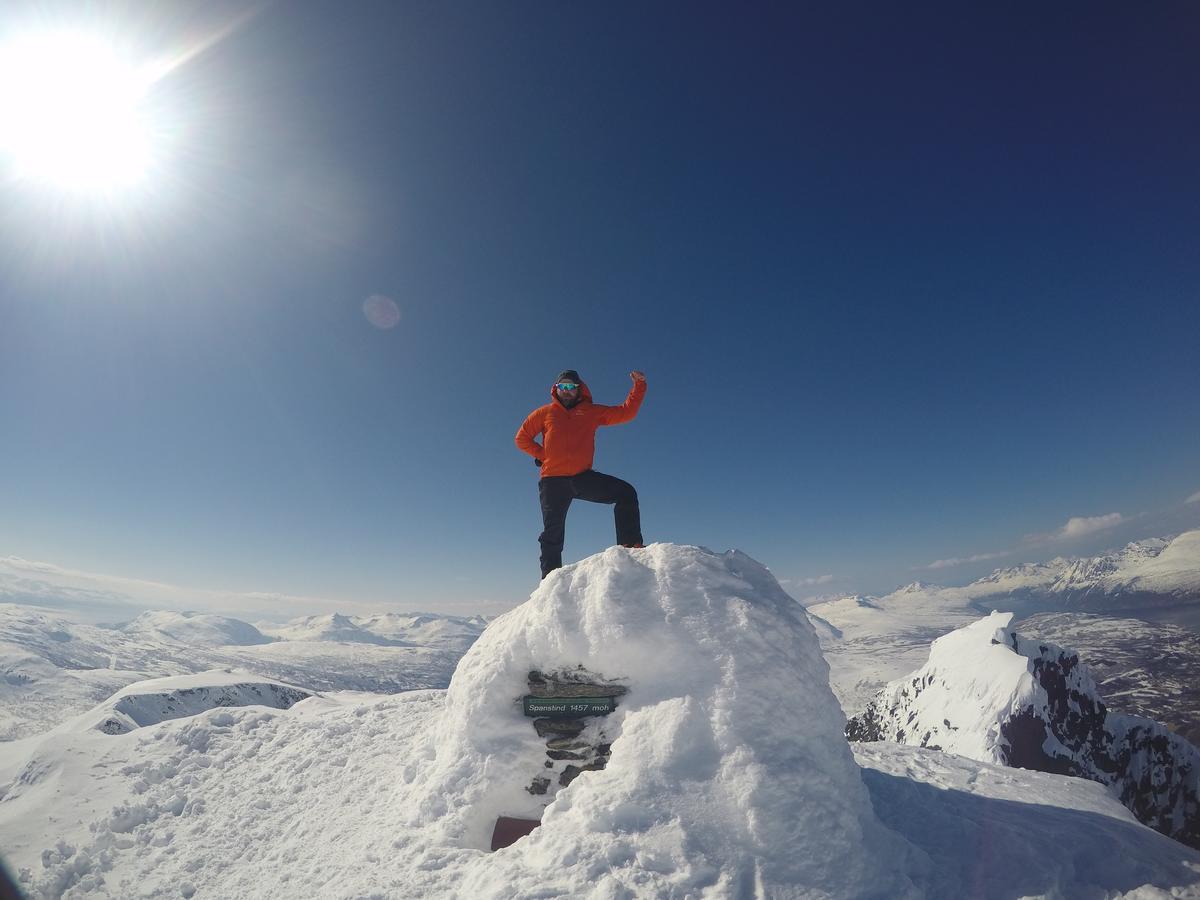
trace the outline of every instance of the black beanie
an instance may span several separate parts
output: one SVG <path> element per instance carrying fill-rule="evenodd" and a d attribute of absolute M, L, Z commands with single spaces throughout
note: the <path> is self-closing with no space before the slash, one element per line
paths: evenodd
<path fill-rule="evenodd" d="M 581 384 L 582 380 L 576 370 L 564 370 L 556 377 L 556 383 L 565 382 Z"/>

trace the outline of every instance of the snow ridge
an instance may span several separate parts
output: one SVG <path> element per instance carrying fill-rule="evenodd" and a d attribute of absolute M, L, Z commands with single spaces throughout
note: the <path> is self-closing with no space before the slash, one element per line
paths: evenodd
<path fill-rule="evenodd" d="M 1012 613 L 996 613 L 933 642 L 926 665 L 904 679 L 889 683 L 864 712 L 847 723 L 846 736 L 857 741 L 889 740 L 967 756 L 980 761 L 1086 778 L 1111 786 L 1141 822 L 1188 845 L 1200 848 L 1200 750 L 1159 723 L 1139 717 L 1108 712 L 1090 673 L 1077 654 L 1050 643 L 1024 639 L 1010 628 Z"/>

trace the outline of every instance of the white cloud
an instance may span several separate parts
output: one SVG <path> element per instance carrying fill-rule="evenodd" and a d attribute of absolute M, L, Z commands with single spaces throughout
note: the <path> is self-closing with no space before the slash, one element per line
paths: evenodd
<path fill-rule="evenodd" d="M 1197 492 L 1188 497 L 1185 503 L 1189 504 L 1194 503 L 1200 503 L 1200 491 Z"/>
<path fill-rule="evenodd" d="M 1124 517 L 1120 513 L 1115 512 L 1105 515 L 1090 517 L 1073 517 L 1053 535 L 1061 539 L 1068 539 L 1080 537 L 1108 529 L 1117 525 L 1124 521 Z"/>
<path fill-rule="evenodd" d="M 1075 539 L 1103 531 L 1123 523 L 1127 523 L 1139 518 L 1144 514 L 1128 518 L 1117 512 L 1090 517 L 1071 517 L 1064 525 L 1052 532 L 1025 535 L 1024 542 L 1027 547 L 1059 541 Z"/>
<path fill-rule="evenodd" d="M 967 564 L 997 559 L 1009 555 L 1012 551 L 1001 551 L 976 554 L 971 556 L 960 558 L 939 559 L 927 565 L 918 568 L 933 570 L 949 568 Z"/>
<path fill-rule="evenodd" d="M 257 618 L 284 619 L 310 614 L 322 614 L 336 611 L 351 614 L 378 612 L 382 608 L 395 608 L 395 604 L 367 604 L 314 597 L 304 597 L 264 592 L 239 592 L 196 589 L 146 580 L 75 570 L 52 564 L 10 556 L 0 558 L 0 601 L 68 610 L 101 621 L 131 618 L 145 609 L 189 610 L 222 614 L 245 620 Z"/>

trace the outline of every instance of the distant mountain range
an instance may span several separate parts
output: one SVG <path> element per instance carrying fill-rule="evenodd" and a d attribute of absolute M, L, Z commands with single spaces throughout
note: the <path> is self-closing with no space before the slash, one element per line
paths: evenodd
<path fill-rule="evenodd" d="M 1119 550 L 1091 558 L 1067 559 L 1061 557 L 1042 563 L 999 569 L 960 590 L 977 600 L 998 596 L 1034 601 L 1049 601 L 1059 608 L 1091 612 L 1130 611 L 1154 611 L 1169 607 L 1194 606 L 1200 604 L 1200 530 L 1193 530 L 1169 539 L 1151 539 L 1131 543 Z"/>
<path fill-rule="evenodd" d="M 1101 556 L 1078 559 L 1063 558 L 1000 569 L 966 586 L 948 587 L 915 582 L 881 597 L 848 596 L 807 607 L 830 664 L 832 685 L 848 715 L 860 711 L 882 685 L 922 666 L 932 640 L 995 610 L 1014 612 L 1023 618 L 1055 613 L 1059 618 L 1036 618 L 1034 626 L 1023 626 L 1030 635 L 1046 630 L 1046 640 L 1071 634 L 1084 659 L 1106 681 L 1114 679 L 1109 695 L 1115 707 L 1168 722 L 1190 734 L 1200 721 L 1200 699 L 1159 689 L 1161 685 L 1200 678 L 1200 660 L 1193 662 L 1190 653 L 1171 652 L 1154 655 L 1153 647 L 1193 647 L 1187 636 L 1200 632 L 1200 531 L 1188 531 L 1173 538 L 1142 540 Z M 1126 636 L 1136 633 L 1143 666 L 1123 667 L 1118 663 L 1139 655 Z M 1108 623 L 1093 621 L 1097 615 L 1107 617 Z M 1127 627 L 1117 627 L 1116 618 L 1127 621 Z"/>
<path fill-rule="evenodd" d="M 13 604 L 0 604 L 0 741 L 24 738 L 48 729 L 98 704 L 128 684 L 158 677 L 186 675 L 216 669 L 249 672 L 314 691 L 351 690 L 385 693 L 446 686 L 460 657 L 486 627 L 488 619 L 417 613 L 391 613 L 365 617 L 330 615 L 297 619 L 282 625 L 253 624 L 212 614 L 168 611 L 145 612 L 129 622 L 111 627 L 88 626 L 62 617 L 57 611 Z"/>

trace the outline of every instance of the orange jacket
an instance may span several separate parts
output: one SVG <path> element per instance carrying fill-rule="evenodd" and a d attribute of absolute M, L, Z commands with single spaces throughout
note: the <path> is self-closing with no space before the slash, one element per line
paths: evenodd
<path fill-rule="evenodd" d="M 524 452 L 543 461 L 540 471 L 542 478 L 575 475 L 592 467 L 595 449 L 595 434 L 598 427 L 628 422 L 636 416 L 646 392 L 645 380 L 634 383 L 624 403 L 619 406 L 594 405 L 587 384 L 580 383 L 580 397 L 576 405 L 568 409 L 556 398 L 554 386 L 551 390 L 552 402 L 536 409 L 526 418 L 515 437 L 516 446 Z M 543 444 L 536 443 L 535 437 L 543 435 Z"/>

